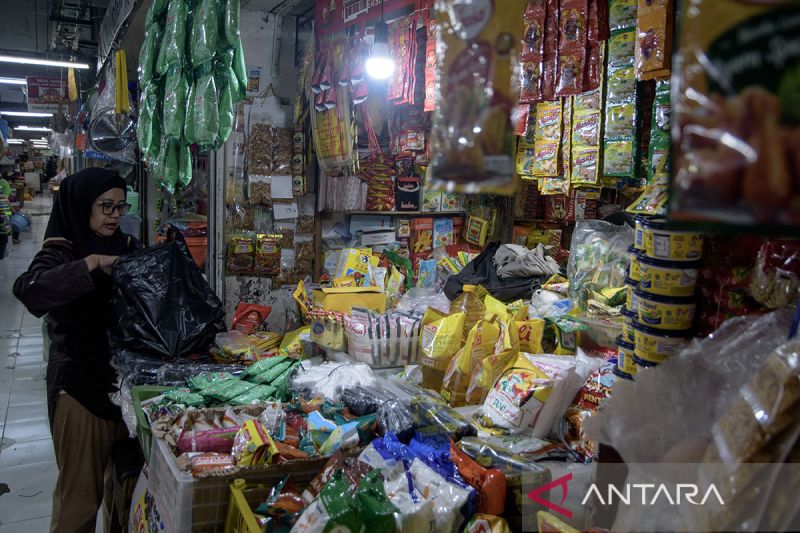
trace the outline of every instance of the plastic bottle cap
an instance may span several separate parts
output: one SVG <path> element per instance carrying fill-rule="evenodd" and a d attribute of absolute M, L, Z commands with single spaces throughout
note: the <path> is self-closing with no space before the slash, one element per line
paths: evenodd
<path fill-rule="evenodd" d="M 463 285 L 463 291 L 466 292 L 475 292 L 473 291 L 477 288 L 476 287 L 475 285 Z"/>

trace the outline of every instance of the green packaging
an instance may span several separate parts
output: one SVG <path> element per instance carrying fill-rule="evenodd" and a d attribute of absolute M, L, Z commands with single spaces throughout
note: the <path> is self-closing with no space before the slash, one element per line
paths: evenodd
<path fill-rule="evenodd" d="M 188 388 L 176 388 L 164 392 L 163 394 L 164 398 L 173 402 L 183 404 L 192 407 L 199 407 L 204 405 L 204 400 L 203 396 L 197 393 L 193 392 Z"/>
<path fill-rule="evenodd" d="M 274 387 L 267 385 L 256 385 L 246 392 L 232 399 L 230 403 L 233 405 L 246 405 L 255 402 L 262 402 L 270 400 L 274 397 L 276 390 Z"/>
<path fill-rule="evenodd" d="M 393 532 L 397 530 L 396 516 L 399 516 L 399 509 L 389 501 L 384 489 L 382 472 L 378 469 L 374 469 L 366 474 L 361 480 L 356 491 L 356 499 L 360 517 L 364 523 L 365 531 Z"/>
<path fill-rule="evenodd" d="M 204 147 L 213 147 L 217 141 L 219 130 L 219 97 L 214 76 L 213 62 L 208 62 L 196 69 L 196 81 L 193 92 L 192 113 L 189 119 L 194 122 L 194 142 Z"/>
<path fill-rule="evenodd" d="M 187 382 L 190 387 L 195 390 L 200 390 L 211 384 L 219 381 L 234 380 L 238 378 L 227 372 L 213 372 L 199 375 L 188 379 Z"/>
<path fill-rule="evenodd" d="M 191 58 L 193 67 L 197 67 L 213 59 L 218 47 L 219 24 L 218 13 L 218 0 L 200 0 L 195 3 L 193 21 L 191 43 Z"/>
<path fill-rule="evenodd" d="M 186 0 L 171 0 L 167 10 L 164 35 L 159 49 L 159 53 L 156 68 L 157 75 L 160 76 L 166 74 L 170 66 L 180 64 L 184 61 L 186 37 L 187 5 Z"/>
<path fill-rule="evenodd" d="M 287 360 L 287 356 L 275 356 L 260 360 L 249 366 L 245 372 L 246 376 L 254 376 L 262 373 Z"/>
<path fill-rule="evenodd" d="M 184 122 L 186 118 L 186 98 L 188 90 L 188 86 L 184 71 L 180 65 L 170 67 L 166 76 L 163 112 L 163 136 L 167 139 L 181 139 L 184 128 Z"/>
<path fill-rule="evenodd" d="M 232 399 L 244 394 L 253 388 L 255 384 L 236 379 L 220 381 L 208 385 L 200 391 L 204 398 L 218 401 L 224 403 L 230 402 Z"/>

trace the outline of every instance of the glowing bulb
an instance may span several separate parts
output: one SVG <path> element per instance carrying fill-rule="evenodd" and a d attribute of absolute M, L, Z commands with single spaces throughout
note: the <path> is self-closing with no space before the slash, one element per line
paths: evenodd
<path fill-rule="evenodd" d="M 391 58 L 384 56 L 377 56 L 373 55 L 366 60 L 365 67 L 367 74 L 372 78 L 380 80 L 384 80 L 389 78 L 392 76 L 395 67 L 394 62 Z"/>

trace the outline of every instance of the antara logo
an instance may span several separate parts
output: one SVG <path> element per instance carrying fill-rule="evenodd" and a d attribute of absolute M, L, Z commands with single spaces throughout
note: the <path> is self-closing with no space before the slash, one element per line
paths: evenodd
<path fill-rule="evenodd" d="M 715 485 L 711 483 L 704 492 L 695 484 L 677 484 L 673 485 L 663 484 L 640 483 L 624 484 L 621 489 L 612 484 L 608 485 L 605 496 L 594 482 L 584 496 L 581 502 L 581 506 L 586 505 L 593 497 L 601 505 L 611 505 L 615 503 L 627 505 L 638 504 L 652 506 L 659 502 L 666 502 L 674 506 L 686 504 L 695 505 L 704 505 L 713 497 L 721 506 L 725 506 L 725 502 Z M 542 486 L 536 488 L 528 493 L 528 498 L 540 505 L 569 519 L 573 517 L 573 512 L 564 507 L 569 491 L 569 483 L 573 477 L 571 473 Z M 548 491 L 561 487 L 561 497 L 558 504 L 544 497 Z"/>

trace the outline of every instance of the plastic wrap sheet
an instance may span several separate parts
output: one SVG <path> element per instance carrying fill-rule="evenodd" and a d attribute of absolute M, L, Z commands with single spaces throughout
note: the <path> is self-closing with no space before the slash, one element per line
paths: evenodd
<path fill-rule="evenodd" d="M 637 375 L 635 382 L 618 380 L 614 393 L 602 410 L 588 420 L 586 430 L 589 435 L 614 447 L 627 463 L 650 463 L 685 460 L 699 460 L 709 440 L 712 425 L 730 405 L 739 389 L 749 380 L 771 352 L 786 342 L 792 316 L 790 310 L 781 310 L 759 317 L 740 317 L 726 321 L 716 332 L 704 339 L 694 341 L 680 354 L 661 365 Z"/>

